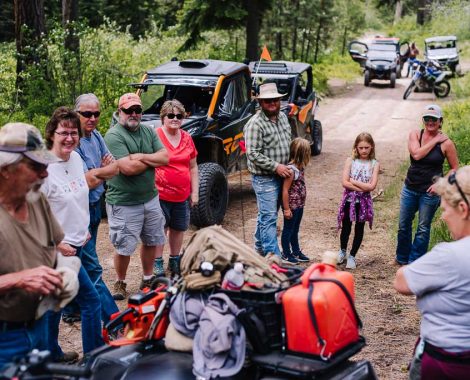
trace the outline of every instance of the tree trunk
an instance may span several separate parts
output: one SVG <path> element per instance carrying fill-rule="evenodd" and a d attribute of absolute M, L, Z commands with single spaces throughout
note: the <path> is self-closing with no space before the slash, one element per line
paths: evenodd
<path fill-rule="evenodd" d="M 79 50 L 79 40 L 78 36 L 74 33 L 76 29 L 74 23 L 76 23 L 78 19 L 78 0 L 62 0 L 62 23 L 64 28 L 67 32 L 65 42 L 65 48 L 71 51 L 78 52 Z"/>
<path fill-rule="evenodd" d="M 247 0 L 246 3 L 247 16 L 246 31 L 246 58 L 250 61 L 254 61 L 259 59 L 260 52 L 259 51 L 259 36 L 261 20 L 260 16 L 259 5 L 259 0 Z"/>
<path fill-rule="evenodd" d="M 292 34 L 292 45 L 291 56 L 293 61 L 297 60 L 296 59 L 297 48 L 298 32 L 297 33 L 298 27 L 298 19 L 300 4 L 299 0 L 293 0 L 293 4 L 294 12 L 290 13 L 293 15 Z"/>
<path fill-rule="evenodd" d="M 346 26 L 345 25 L 343 33 L 342 44 L 341 55 L 344 56 L 346 48 L 348 33 L 348 27 Z"/>
<path fill-rule="evenodd" d="M 17 87 L 20 87 L 20 74 L 25 70 L 28 65 L 37 64 L 41 61 L 41 50 L 39 47 L 41 40 L 45 32 L 44 0 L 14 0 L 15 35 L 16 40 L 17 60 Z"/>
<path fill-rule="evenodd" d="M 432 0 L 418 0 L 417 20 L 417 24 L 419 25 L 423 25 L 427 22 L 431 20 L 431 14 Z"/>
<path fill-rule="evenodd" d="M 276 59 L 282 59 L 284 58 L 283 51 L 282 32 L 276 32 L 276 47 L 277 55 L 275 56 L 279 57 Z"/>
<path fill-rule="evenodd" d="M 323 27 L 324 19 L 323 13 L 324 13 L 323 9 L 324 5 L 323 1 L 320 1 L 319 12 L 320 16 L 318 22 L 317 30 L 316 31 L 315 42 L 314 63 L 318 62 L 317 61 L 320 47 L 321 36 L 321 32 Z"/>
<path fill-rule="evenodd" d="M 400 20 L 402 16 L 402 4 L 401 0 L 397 0 L 396 3 L 395 8 L 394 21 L 394 25 L 398 23 Z"/>
<path fill-rule="evenodd" d="M 64 43 L 65 53 L 63 57 L 64 69 L 67 75 L 69 86 L 69 91 L 65 94 L 68 102 L 72 104 L 81 91 L 81 73 L 80 50 L 80 41 L 77 34 L 76 25 L 78 18 L 78 0 L 62 0 L 62 24 L 66 33 Z"/>

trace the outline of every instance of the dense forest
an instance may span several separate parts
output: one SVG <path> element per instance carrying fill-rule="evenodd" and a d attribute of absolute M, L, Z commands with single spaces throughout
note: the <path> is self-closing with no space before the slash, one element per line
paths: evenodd
<path fill-rule="evenodd" d="M 138 2 L 125 0 L 3 0 L 0 11 L 0 119 L 2 123 L 12 118 L 34 121 L 41 125 L 44 118 L 58 105 L 70 105 L 78 94 L 93 91 L 102 99 L 105 113 L 110 113 L 118 97 L 129 83 L 137 81 L 145 70 L 173 58 L 212 58 L 238 61 L 258 59 L 261 47 L 267 45 L 273 58 L 310 62 L 316 64 L 315 80 L 320 87 L 330 73 L 344 64 L 347 70 L 357 75 L 357 68 L 344 53 L 348 42 L 369 30 L 391 32 L 402 37 L 411 38 L 431 27 L 436 28 L 436 20 L 453 10 L 458 18 L 465 1 L 409 0 L 203 0 L 143 0 Z M 468 22 L 459 29 L 459 22 L 453 26 L 452 34 L 468 34 Z"/>

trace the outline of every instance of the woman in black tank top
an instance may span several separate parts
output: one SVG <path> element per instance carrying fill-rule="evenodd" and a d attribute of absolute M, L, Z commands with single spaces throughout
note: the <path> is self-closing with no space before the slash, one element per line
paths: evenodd
<path fill-rule="evenodd" d="M 397 237 L 396 262 L 401 265 L 405 265 L 414 261 L 427 252 L 429 243 L 431 223 L 440 202 L 440 197 L 433 192 L 433 177 L 443 175 L 443 165 L 446 158 L 451 169 L 455 171 L 458 167 L 457 153 L 454 143 L 441 130 L 443 119 L 440 107 L 436 105 L 430 105 L 425 108 L 423 118 L 424 129 L 412 131 L 409 136 L 408 147 L 410 154 L 410 165 L 401 194 L 399 225 Z M 412 225 L 416 212 L 418 211 L 419 223 L 412 242 Z"/>

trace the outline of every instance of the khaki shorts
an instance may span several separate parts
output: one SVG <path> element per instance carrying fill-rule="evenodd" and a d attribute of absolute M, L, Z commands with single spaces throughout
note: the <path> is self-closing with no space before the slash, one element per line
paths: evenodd
<path fill-rule="evenodd" d="M 165 236 L 164 231 L 165 219 L 157 196 L 151 200 L 144 204 L 132 205 L 130 206 L 105 204 L 108 217 L 109 229 L 109 237 L 118 254 L 126 256 L 132 255 L 136 248 L 140 239 L 144 245 L 151 246 L 156 246 L 165 244 Z"/>

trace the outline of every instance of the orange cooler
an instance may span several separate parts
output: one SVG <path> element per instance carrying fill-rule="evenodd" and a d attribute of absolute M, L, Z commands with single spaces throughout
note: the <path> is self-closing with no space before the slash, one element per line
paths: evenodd
<path fill-rule="evenodd" d="M 362 325 L 354 306 L 354 280 L 352 274 L 348 272 L 336 270 L 335 266 L 322 263 L 310 265 L 302 276 L 301 283 L 287 290 L 282 297 L 282 302 L 285 322 L 287 341 L 287 349 L 290 351 L 320 356 L 324 359 L 328 358 L 346 346 L 359 340 L 359 329 Z"/>

